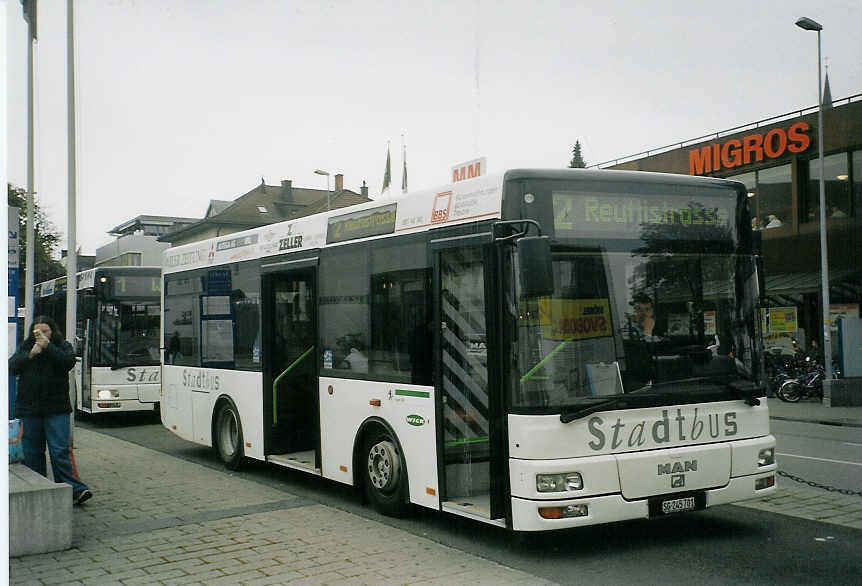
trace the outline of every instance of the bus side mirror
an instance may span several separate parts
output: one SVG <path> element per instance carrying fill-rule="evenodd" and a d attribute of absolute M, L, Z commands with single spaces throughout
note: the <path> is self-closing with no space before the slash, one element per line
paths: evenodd
<path fill-rule="evenodd" d="M 550 239 L 546 236 L 527 236 L 516 240 L 522 293 L 526 297 L 537 297 L 551 295 L 554 290 L 554 285 Z"/>
<path fill-rule="evenodd" d="M 82 311 L 84 319 L 96 319 L 97 315 L 97 300 L 95 295 L 84 295 L 82 299 Z"/>

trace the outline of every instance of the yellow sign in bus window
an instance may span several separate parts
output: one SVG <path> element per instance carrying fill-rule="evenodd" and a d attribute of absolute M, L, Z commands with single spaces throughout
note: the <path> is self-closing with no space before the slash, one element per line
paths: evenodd
<path fill-rule="evenodd" d="M 539 302 L 539 321 L 543 331 L 543 338 L 558 340 L 576 340 L 600 337 L 607 337 L 612 335 L 609 304 L 607 299 L 566 299 L 542 298 Z"/>

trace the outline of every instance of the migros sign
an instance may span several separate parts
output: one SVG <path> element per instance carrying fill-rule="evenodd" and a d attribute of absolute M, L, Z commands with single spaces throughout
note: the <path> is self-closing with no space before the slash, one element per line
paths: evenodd
<path fill-rule="evenodd" d="M 689 174 L 700 175 L 750 164 L 756 162 L 762 162 L 764 158 L 775 159 L 783 156 L 788 153 L 801 153 L 810 147 L 811 139 L 808 133 L 810 127 L 808 123 L 799 121 L 786 128 L 775 128 L 765 133 L 755 133 L 744 136 L 740 139 L 734 138 L 721 143 L 716 143 L 695 149 L 689 150 Z"/>

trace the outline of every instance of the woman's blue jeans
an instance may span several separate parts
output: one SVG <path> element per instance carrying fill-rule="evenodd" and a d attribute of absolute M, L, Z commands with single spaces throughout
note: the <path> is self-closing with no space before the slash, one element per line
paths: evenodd
<path fill-rule="evenodd" d="M 50 453 L 54 482 L 64 482 L 72 486 L 75 495 L 88 488 L 80 479 L 77 472 L 71 443 L 70 430 L 70 417 L 68 413 L 61 414 L 39 417 L 22 417 L 23 427 L 22 445 L 25 461 L 25 465 L 40 474 L 47 477 L 46 468 L 45 450 L 46 444 Z"/>

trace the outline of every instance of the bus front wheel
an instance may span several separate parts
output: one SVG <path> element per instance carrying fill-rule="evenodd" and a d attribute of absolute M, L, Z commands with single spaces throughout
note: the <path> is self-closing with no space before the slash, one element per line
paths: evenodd
<path fill-rule="evenodd" d="M 231 402 L 226 402 L 218 409 L 214 427 L 214 445 L 220 458 L 229 470 L 238 470 L 244 455 L 242 425 L 236 408 Z"/>
<path fill-rule="evenodd" d="M 397 443 L 387 430 L 377 429 L 365 438 L 363 454 L 363 476 L 366 495 L 376 510 L 385 515 L 396 517 L 402 516 L 407 512 L 408 506 L 406 495 L 407 477 L 403 457 Z"/>

